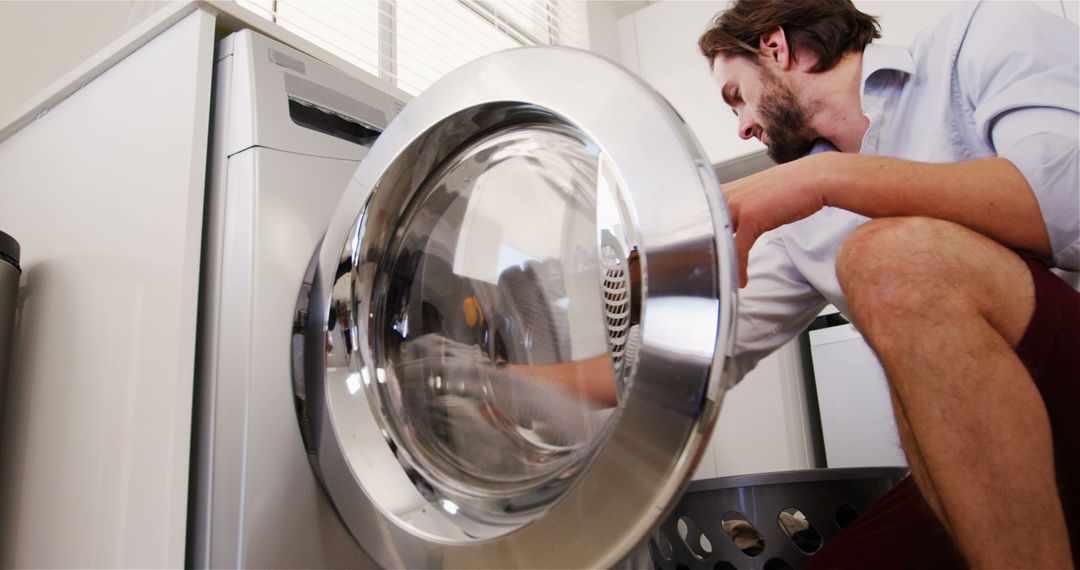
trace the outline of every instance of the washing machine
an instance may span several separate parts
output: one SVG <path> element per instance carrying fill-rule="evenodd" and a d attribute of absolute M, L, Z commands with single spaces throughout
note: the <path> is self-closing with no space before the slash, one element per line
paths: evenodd
<path fill-rule="evenodd" d="M 484 57 L 455 71 L 412 100 L 336 70 L 248 30 L 224 38 L 217 53 L 207 224 L 200 301 L 198 367 L 188 562 L 195 567 L 592 568 L 647 564 L 646 536 L 682 492 L 704 448 L 729 379 L 724 373 L 733 337 L 737 274 L 728 219 L 711 166 L 684 123 L 662 98 L 623 68 L 588 53 L 560 48 L 523 48 Z"/>

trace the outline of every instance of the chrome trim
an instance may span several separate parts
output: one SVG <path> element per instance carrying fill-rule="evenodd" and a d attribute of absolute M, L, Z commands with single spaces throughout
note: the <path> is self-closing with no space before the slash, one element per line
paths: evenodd
<path fill-rule="evenodd" d="M 728 218 L 718 184 L 702 151 L 677 113 L 655 92 L 622 68 L 586 52 L 546 47 L 510 50 L 477 60 L 448 75 L 407 106 L 376 142 L 347 189 L 324 240 L 313 285 L 304 362 L 315 464 L 344 521 L 368 553 L 385 567 L 537 568 L 612 566 L 639 544 L 684 488 L 706 444 L 726 383 L 721 378 L 733 338 L 737 274 Z M 354 387 L 373 360 L 364 328 L 369 309 L 352 303 L 369 301 L 379 259 L 412 195 L 443 160 L 481 135 L 511 124 L 552 122 L 575 127 L 601 148 L 621 181 L 641 245 L 642 334 L 637 375 L 621 405 L 621 417 L 583 478 L 547 514 L 503 536 L 482 540 L 449 526 L 414 483 L 415 474 L 404 471 L 378 419 L 379 404 Z"/>

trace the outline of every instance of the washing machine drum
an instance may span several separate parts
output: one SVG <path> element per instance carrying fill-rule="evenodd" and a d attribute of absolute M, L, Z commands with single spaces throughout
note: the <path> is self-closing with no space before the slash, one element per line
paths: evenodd
<path fill-rule="evenodd" d="M 616 563 L 643 539 L 683 488 L 708 438 L 725 383 L 722 373 L 731 342 L 736 289 L 729 223 L 712 169 L 687 128 L 663 99 L 624 69 L 588 53 L 558 48 L 525 48 L 488 56 L 451 73 L 409 104 L 383 133 L 360 166 L 321 245 L 310 299 L 311 331 L 304 354 L 305 420 L 315 464 L 334 505 L 361 546 L 385 567 L 605 567 Z"/>

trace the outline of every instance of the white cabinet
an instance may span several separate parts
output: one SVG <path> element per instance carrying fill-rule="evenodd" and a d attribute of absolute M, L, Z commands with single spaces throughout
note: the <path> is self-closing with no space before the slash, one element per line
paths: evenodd
<path fill-rule="evenodd" d="M 72 93 L 2 141 L 0 152 L 0 226 L 21 242 L 24 268 L 0 448 L 0 567 L 182 567 L 184 560 L 197 300 L 215 19 L 206 12 L 190 8 L 155 29 L 142 29 L 150 37 L 126 57 L 100 61 L 105 70 L 92 80 L 75 82 Z M 48 46 L 27 46 L 28 53 Z"/>

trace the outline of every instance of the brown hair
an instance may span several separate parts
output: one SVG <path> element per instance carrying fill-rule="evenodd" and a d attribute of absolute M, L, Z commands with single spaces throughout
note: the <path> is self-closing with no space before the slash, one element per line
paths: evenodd
<path fill-rule="evenodd" d="M 809 71 L 814 72 L 826 71 L 834 66 L 846 52 L 860 51 L 875 38 L 880 38 L 880 27 L 875 18 L 857 10 L 850 0 L 737 0 L 731 8 L 717 15 L 698 43 L 701 53 L 709 60 L 710 69 L 718 55 L 760 56 L 761 52 L 757 47 L 760 36 L 779 26 L 783 28 L 791 53 L 798 46 L 806 49 L 818 56 L 818 61 Z"/>

